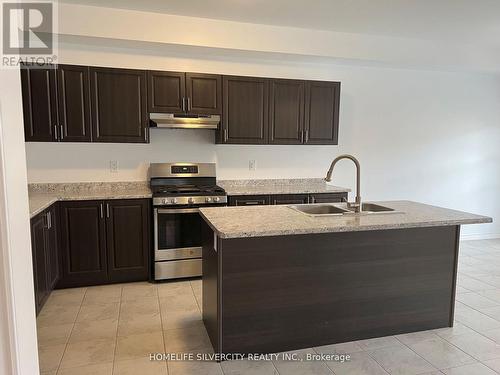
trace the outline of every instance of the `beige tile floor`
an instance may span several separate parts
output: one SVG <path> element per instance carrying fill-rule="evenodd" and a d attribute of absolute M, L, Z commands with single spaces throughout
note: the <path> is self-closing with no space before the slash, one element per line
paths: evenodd
<path fill-rule="evenodd" d="M 221 364 L 213 362 L 150 362 L 148 354 L 152 352 L 213 352 L 201 319 L 201 280 L 181 281 L 158 284 L 136 283 L 62 290 L 53 293 L 37 319 L 40 363 L 43 375 L 123 375 L 127 374 L 150 375 L 196 375 L 218 374 L 223 375 L 268 375 L 350 374 L 354 375 L 373 374 L 426 374 L 479 375 L 500 374 L 500 240 L 463 241 L 460 252 L 455 327 L 305 349 L 296 352 L 301 356 L 311 353 L 330 353 L 350 354 L 352 359 L 347 362 L 226 361 Z"/>

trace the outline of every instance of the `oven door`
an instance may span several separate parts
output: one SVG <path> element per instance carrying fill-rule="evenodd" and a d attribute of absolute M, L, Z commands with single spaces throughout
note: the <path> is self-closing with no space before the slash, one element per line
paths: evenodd
<path fill-rule="evenodd" d="M 190 208 L 154 208 L 155 261 L 167 261 L 197 258 L 201 257 L 201 218 L 198 208 L 188 207 Z"/>

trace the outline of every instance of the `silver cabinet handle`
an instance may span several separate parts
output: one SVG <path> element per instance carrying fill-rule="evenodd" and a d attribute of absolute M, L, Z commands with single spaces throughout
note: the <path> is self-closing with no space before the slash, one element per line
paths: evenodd
<path fill-rule="evenodd" d="M 228 140 L 228 132 L 227 128 L 224 128 L 223 130 L 223 134 L 224 142 L 227 142 Z"/>
<path fill-rule="evenodd" d="M 60 140 L 59 139 L 58 134 L 58 126 L 56 125 L 54 125 L 54 136 L 56 141 Z"/>
<path fill-rule="evenodd" d="M 63 140 L 64 138 L 64 130 L 63 125 L 60 125 L 60 139 Z"/>
<path fill-rule="evenodd" d="M 189 97 L 187 97 L 187 111 L 190 111 L 191 109 L 191 98 Z"/>
<path fill-rule="evenodd" d="M 185 101 L 185 97 L 182 97 L 182 111 L 185 112 L 186 110 Z"/>
<path fill-rule="evenodd" d="M 300 129 L 302 130 L 299 130 L 299 134 L 301 143 L 304 143 L 304 130 Z"/>
<path fill-rule="evenodd" d="M 110 206 L 108 202 L 106 205 L 106 215 L 108 219 L 110 216 Z"/>
<path fill-rule="evenodd" d="M 259 205 L 264 203 L 261 201 L 246 201 L 245 200 L 244 205 Z"/>
<path fill-rule="evenodd" d="M 103 204 L 101 202 L 100 205 L 100 217 L 103 218 L 104 218 L 103 208 Z"/>
<path fill-rule="evenodd" d="M 311 203 L 315 203 L 315 197 L 311 196 L 310 199 L 311 199 Z"/>
<path fill-rule="evenodd" d="M 48 229 L 51 229 L 52 227 L 52 221 L 51 212 L 49 211 L 47 215 L 48 215 Z"/>
<path fill-rule="evenodd" d="M 309 131 L 307 128 L 305 131 L 305 142 L 306 144 L 309 140 Z"/>
<path fill-rule="evenodd" d="M 49 218 L 49 212 L 46 212 L 45 215 L 45 226 L 44 224 L 45 229 L 50 229 Z"/>
<path fill-rule="evenodd" d="M 148 129 L 146 128 L 144 128 L 144 139 L 146 143 L 148 140 Z"/>

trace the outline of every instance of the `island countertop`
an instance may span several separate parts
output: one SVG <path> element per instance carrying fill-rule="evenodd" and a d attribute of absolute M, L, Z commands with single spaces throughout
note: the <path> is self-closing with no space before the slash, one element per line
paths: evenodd
<path fill-rule="evenodd" d="M 381 230 L 420 227 L 448 226 L 468 224 L 491 223 L 493 218 L 411 201 L 384 201 L 375 203 L 392 208 L 399 212 L 379 214 L 352 214 L 340 216 L 312 217 L 300 212 L 296 211 L 285 205 L 241 207 L 215 207 L 201 208 L 200 213 L 220 238 L 237 238 L 322 233 Z"/>

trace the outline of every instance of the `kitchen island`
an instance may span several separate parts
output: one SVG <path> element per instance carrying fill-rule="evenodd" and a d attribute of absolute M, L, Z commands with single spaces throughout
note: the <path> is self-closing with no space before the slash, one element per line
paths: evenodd
<path fill-rule="evenodd" d="M 269 353 L 451 326 L 453 322 L 460 225 L 492 222 L 491 218 L 408 201 L 376 202 L 395 211 L 382 214 L 358 213 L 327 216 L 310 216 L 286 206 L 201 208 L 201 214 L 205 221 L 203 228 L 203 320 L 216 353 Z"/>

